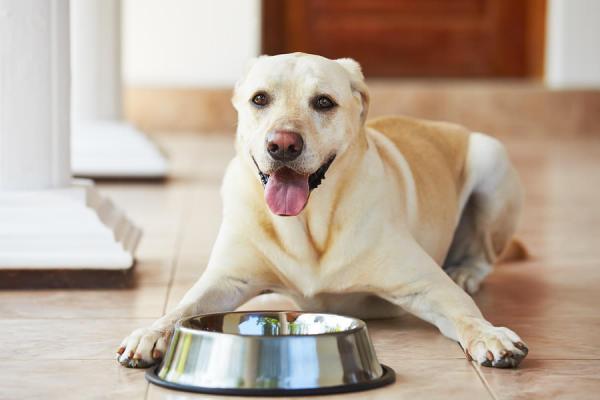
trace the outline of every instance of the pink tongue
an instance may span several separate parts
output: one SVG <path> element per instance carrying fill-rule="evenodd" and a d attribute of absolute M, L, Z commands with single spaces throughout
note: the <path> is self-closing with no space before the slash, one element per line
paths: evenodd
<path fill-rule="evenodd" d="M 282 216 L 294 216 L 299 214 L 303 209 L 308 201 L 309 191 L 308 176 L 302 175 L 295 172 L 288 168 L 283 168 L 270 175 L 265 190 L 265 199 L 270 209 L 274 214 Z"/>

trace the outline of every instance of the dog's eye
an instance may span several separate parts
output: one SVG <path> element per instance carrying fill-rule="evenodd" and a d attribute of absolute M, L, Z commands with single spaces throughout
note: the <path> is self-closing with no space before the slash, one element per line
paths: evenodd
<path fill-rule="evenodd" d="M 269 104 L 269 97 L 266 93 L 262 92 L 258 92 L 253 96 L 252 100 L 251 100 L 253 104 L 259 107 L 263 107 Z"/>
<path fill-rule="evenodd" d="M 318 96 L 314 99 L 313 104 L 313 108 L 317 110 L 318 111 L 324 111 L 329 110 L 333 108 L 337 105 L 332 99 L 327 96 Z"/>

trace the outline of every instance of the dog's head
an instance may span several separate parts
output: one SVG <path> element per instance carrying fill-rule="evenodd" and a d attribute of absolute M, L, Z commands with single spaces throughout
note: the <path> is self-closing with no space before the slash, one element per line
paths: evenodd
<path fill-rule="evenodd" d="M 306 205 L 311 191 L 319 185 L 336 158 L 341 156 L 361 135 L 368 109 L 368 93 L 359 64 L 351 59 L 331 60 L 320 56 L 298 53 L 273 56 L 262 56 L 252 61 L 245 74 L 236 85 L 232 102 L 238 113 L 238 150 L 253 168 L 257 168 L 257 175 L 265 187 L 265 199 L 271 211 L 275 214 L 285 216 L 298 215 Z"/>

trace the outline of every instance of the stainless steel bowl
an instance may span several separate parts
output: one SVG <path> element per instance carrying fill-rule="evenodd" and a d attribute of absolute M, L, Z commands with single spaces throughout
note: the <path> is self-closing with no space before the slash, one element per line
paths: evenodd
<path fill-rule="evenodd" d="M 378 362 L 364 322 L 358 319 L 332 314 L 266 311 L 262 312 L 234 312 L 202 315 L 181 320 L 177 324 L 168 350 L 162 363 L 156 368 L 147 372 L 147 379 L 153 383 L 175 389 L 215 394 L 265 395 L 287 395 L 348 392 L 382 386 L 395 381 L 395 374 L 389 367 L 383 366 Z"/>

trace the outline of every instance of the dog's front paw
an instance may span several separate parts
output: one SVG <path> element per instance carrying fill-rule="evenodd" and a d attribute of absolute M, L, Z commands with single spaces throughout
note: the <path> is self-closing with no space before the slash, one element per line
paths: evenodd
<path fill-rule="evenodd" d="M 127 337 L 123 340 L 117 352 L 116 357 L 119 363 L 125 367 L 134 368 L 146 368 L 152 366 L 162 359 L 165 352 L 170 334 L 170 330 L 166 330 L 151 328 L 141 328 L 134 331 Z"/>
<path fill-rule="evenodd" d="M 518 335 L 509 329 L 504 327 L 496 327 L 484 321 L 475 329 L 470 338 L 463 347 L 468 359 L 477 361 L 480 365 L 488 367 L 507 368 L 512 368 L 517 367 L 520 363 L 528 354 L 528 348 Z"/>

